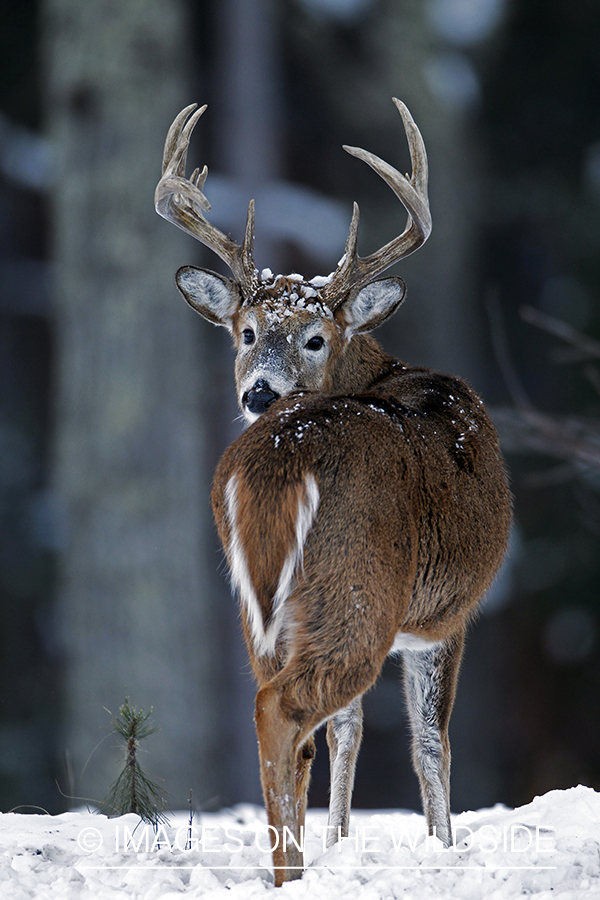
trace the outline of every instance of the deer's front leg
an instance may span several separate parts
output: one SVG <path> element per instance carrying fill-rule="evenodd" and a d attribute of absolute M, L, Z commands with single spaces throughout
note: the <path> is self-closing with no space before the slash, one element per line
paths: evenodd
<path fill-rule="evenodd" d="M 329 721 L 327 727 L 327 740 L 330 757 L 330 798 L 327 839 L 327 847 L 332 846 L 339 838 L 348 836 L 351 801 L 357 757 L 362 737 L 363 714 L 362 709 L 362 697 L 358 696 L 347 706 L 336 713 Z"/>
<path fill-rule="evenodd" d="M 404 651 L 405 688 L 413 738 L 413 764 L 420 781 L 423 807 L 430 835 L 434 833 L 449 847 L 452 842 L 449 797 L 450 757 L 450 747 L 448 735 L 448 725 L 454 701 L 458 672 L 463 648 L 464 632 L 460 632 L 429 649 L 420 651 Z"/>
<path fill-rule="evenodd" d="M 283 882 L 300 878 L 303 872 L 303 849 L 304 835 L 300 828 L 303 823 L 306 804 L 305 789 L 308 785 L 309 758 L 303 761 L 301 745 L 303 736 L 301 725 L 286 715 L 282 708 L 280 693 L 271 685 L 266 685 L 257 693 L 255 717 L 259 749 L 261 779 L 271 836 L 275 885 L 280 886 Z"/>

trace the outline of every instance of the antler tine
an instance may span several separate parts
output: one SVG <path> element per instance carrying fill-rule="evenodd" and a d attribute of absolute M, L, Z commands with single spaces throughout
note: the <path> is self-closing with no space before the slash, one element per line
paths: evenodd
<path fill-rule="evenodd" d="M 347 152 L 365 162 L 388 184 L 407 211 L 408 219 L 406 227 L 402 234 L 368 257 L 360 258 L 357 251 L 359 211 L 355 203 L 345 252 L 331 282 L 322 293 L 324 300 L 333 311 L 345 300 L 349 292 L 355 293 L 367 283 L 394 263 L 418 249 L 427 239 L 431 231 L 431 218 L 427 193 L 428 169 L 426 150 L 421 134 L 405 104 L 393 97 L 394 104 L 402 117 L 411 157 L 412 174 L 409 178 L 373 154 L 360 148 L 343 146 Z"/>
<path fill-rule="evenodd" d="M 163 155 L 162 176 L 155 191 L 155 208 L 159 215 L 180 228 L 214 251 L 229 267 L 244 296 L 249 296 L 255 291 L 257 276 L 253 256 L 254 228 L 254 202 L 250 202 L 244 240 L 242 245 L 238 245 L 206 219 L 203 213 L 211 207 L 202 190 L 208 173 L 206 165 L 200 172 L 197 168 L 188 180 L 185 176 L 188 149 L 194 127 L 208 106 L 197 108 L 197 104 L 191 104 L 179 113 L 168 131 Z"/>
<path fill-rule="evenodd" d="M 406 105 L 397 98 L 391 98 L 402 117 L 409 148 L 413 173 L 411 179 L 411 183 L 425 200 L 427 211 L 429 229 L 427 235 L 431 232 L 431 219 L 427 197 L 428 177 L 428 162 L 424 140 Z"/>
<path fill-rule="evenodd" d="M 172 165 L 174 159 L 184 131 L 184 124 L 192 112 L 196 111 L 189 121 L 192 122 L 192 130 L 198 120 L 203 114 L 207 108 L 206 104 L 198 109 L 195 102 L 182 110 L 176 117 L 169 129 L 165 143 L 163 155 L 162 170 L 163 176 L 169 167 L 172 173 L 182 176 L 185 176 L 185 167 L 189 142 L 191 135 L 191 130 L 187 130 L 186 136 L 187 140 L 181 147 L 183 155 L 179 154 L 179 164 L 175 170 Z"/>

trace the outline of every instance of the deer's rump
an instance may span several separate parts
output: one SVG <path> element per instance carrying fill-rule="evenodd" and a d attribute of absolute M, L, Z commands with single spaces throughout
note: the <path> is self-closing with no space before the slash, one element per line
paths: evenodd
<path fill-rule="evenodd" d="M 509 492 L 492 424 L 465 384 L 453 378 L 442 390 L 423 382 L 401 399 L 390 391 L 392 383 L 371 394 L 348 397 L 302 394 L 278 401 L 226 451 L 215 473 L 212 503 L 220 535 L 236 582 L 234 554 L 246 567 L 236 585 L 242 594 L 247 587 L 257 603 L 253 613 L 266 635 L 277 614 L 282 620 L 277 630 L 273 625 L 271 652 L 284 633 L 283 610 L 288 614 L 288 635 L 302 633 L 317 657 L 325 645 L 328 654 L 346 654 L 353 635 L 368 630 L 372 653 L 379 662 L 389 650 L 397 631 L 436 641 L 454 621 L 459 630 L 490 582 L 503 555 L 510 516 Z M 440 399 L 448 393 L 457 400 L 449 416 Z"/>

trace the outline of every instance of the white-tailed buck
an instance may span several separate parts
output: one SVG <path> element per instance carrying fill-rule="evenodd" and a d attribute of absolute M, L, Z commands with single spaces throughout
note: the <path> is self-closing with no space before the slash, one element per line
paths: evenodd
<path fill-rule="evenodd" d="M 162 178 L 156 190 L 156 211 L 215 251 L 232 271 L 232 279 L 190 266 L 177 271 L 177 285 L 192 309 L 230 331 L 237 351 L 235 373 L 239 404 L 250 426 L 223 455 L 215 475 L 212 498 L 215 517 L 239 599 L 250 660 L 259 685 L 255 713 L 263 791 L 272 836 L 275 884 L 301 876 L 303 831 L 315 730 L 326 721 L 331 771 L 329 843 L 347 834 L 354 772 L 362 731 L 361 696 L 374 684 L 388 654 L 402 654 L 416 770 L 428 827 L 448 846 L 451 841 L 449 798 L 450 749 L 448 731 L 466 625 L 503 559 L 510 522 L 510 497 L 496 433 L 481 401 L 461 379 L 397 362 L 366 334 L 391 316 L 404 298 L 405 287 L 400 278 L 372 279 L 425 242 L 431 230 L 427 193 L 427 159 L 421 135 L 405 105 L 395 99 L 408 138 L 413 170 L 410 179 L 365 150 L 345 147 L 383 178 L 409 213 L 404 233 L 367 258 L 357 254 L 358 210 L 356 204 L 343 257 L 330 277 L 273 276 L 268 269 L 259 274 L 253 261 L 254 203 L 250 202 L 244 241 L 238 245 L 204 218 L 208 203 L 202 191 L 208 170 L 184 177 L 191 132 L 205 108 L 187 107 L 176 117 L 166 140 Z"/>

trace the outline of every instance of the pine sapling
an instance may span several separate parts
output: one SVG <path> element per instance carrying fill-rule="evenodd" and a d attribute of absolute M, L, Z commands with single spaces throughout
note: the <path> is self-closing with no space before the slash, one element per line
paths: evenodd
<path fill-rule="evenodd" d="M 188 802 L 189 810 L 188 831 L 186 845 L 185 850 L 191 850 L 192 848 L 193 822 L 194 814 L 192 803 L 192 789 L 190 789 Z"/>
<path fill-rule="evenodd" d="M 112 786 L 101 807 L 110 815 L 122 815 L 135 812 L 144 821 L 154 825 L 168 822 L 164 813 L 166 806 L 158 785 L 145 774 L 138 761 L 137 755 L 140 742 L 159 729 L 150 720 L 152 708 L 147 713 L 132 706 L 128 697 L 120 708 L 118 716 L 114 716 L 111 722 L 113 733 L 124 742 L 125 758 L 124 768 Z"/>

